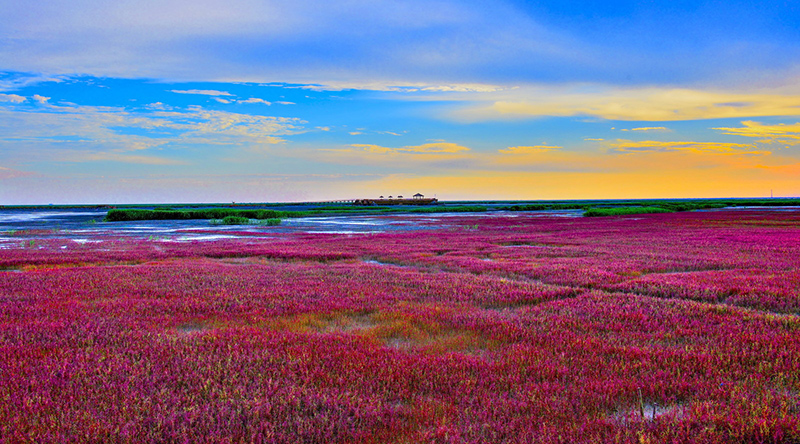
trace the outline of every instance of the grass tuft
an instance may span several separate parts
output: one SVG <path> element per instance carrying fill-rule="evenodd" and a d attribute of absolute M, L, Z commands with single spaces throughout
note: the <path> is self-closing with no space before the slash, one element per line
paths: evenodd
<path fill-rule="evenodd" d="M 613 207 L 611 208 L 592 208 L 585 211 L 584 216 L 589 217 L 611 216 L 640 214 L 663 213 L 670 213 L 675 211 L 659 207 Z"/>

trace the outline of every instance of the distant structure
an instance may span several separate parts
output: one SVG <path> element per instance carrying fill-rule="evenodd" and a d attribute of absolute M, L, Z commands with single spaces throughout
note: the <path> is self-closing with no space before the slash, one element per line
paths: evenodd
<path fill-rule="evenodd" d="M 422 193 L 417 193 L 411 197 L 413 198 L 404 198 L 403 195 L 398 195 L 397 197 L 389 196 L 386 199 L 383 195 L 376 199 L 369 198 L 367 199 L 357 199 L 353 201 L 353 205 L 365 206 L 388 205 L 429 205 L 438 203 L 438 199 L 434 198 L 426 198 Z"/>

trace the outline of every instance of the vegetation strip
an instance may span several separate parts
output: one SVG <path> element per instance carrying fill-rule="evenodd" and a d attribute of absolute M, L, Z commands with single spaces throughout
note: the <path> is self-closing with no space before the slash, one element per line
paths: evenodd
<path fill-rule="evenodd" d="M 730 207 L 753 207 L 800 206 L 800 199 L 711 199 L 707 200 L 688 200 L 598 201 L 542 203 L 521 203 L 506 205 L 438 205 L 419 207 L 368 207 L 345 205 L 321 205 L 300 211 L 265 209 L 248 209 L 224 207 L 206 208 L 195 208 L 191 205 L 147 209 L 143 208 L 119 208 L 109 210 L 103 221 L 110 222 L 153 220 L 184 220 L 201 219 L 220 220 L 219 224 L 227 224 L 225 218 L 239 218 L 241 224 L 252 223 L 243 219 L 260 220 L 323 216 L 399 214 L 468 213 L 477 213 L 497 211 L 539 211 L 584 210 L 584 216 L 588 217 L 677 212 Z M 277 204 L 258 204 L 265 206 Z M 264 223 L 270 225 L 275 223 Z"/>
<path fill-rule="evenodd" d="M 209 208 L 205 209 L 183 210 L 113 209 L 109 210 L 103 221 L 110 222 L 152 220 L 182 220 L 205 219 L 224 219 L 228 217 L 233 217 L 262 220 L 322 216 L 336 216 L 352 214 L 418 213 L 457 212 L 487 212 L 487 207 L 471 206 L 458 206 L 454 207 L 431 207 L 402 209 L 394 208 L 372 208 L 366 209 L 362 207 L 326 207 L 318 209 L 301 211 L 287 211 L 259 209 Z"/>

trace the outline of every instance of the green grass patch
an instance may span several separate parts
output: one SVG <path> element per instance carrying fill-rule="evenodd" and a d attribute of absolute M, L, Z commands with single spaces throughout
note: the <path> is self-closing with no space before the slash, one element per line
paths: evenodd
<path fill-rule="evenodd" d="M 670 213 L 676 211 L 658 207 L 621 207 L 599 208 L 590 208 L 584 212 L 584 216 L 589 217 L 611 216 L 641 214 L 662 213 Z"/>
<path fill-rule="evenodd" d="M 250 225 L 273 226 L 277 226 L 281 224 L 282 220 L 279 218 L 272 218 L 261 220 L 251 219 L 246 217 L 236 216 L 227 216 L 221 219 L 210 219 L 210 225 Z"/>
<path fill-rule="evenodd" d="M 415 207 L 399 206 L 382 206 L 370 207 L 346 205 L 328 205 L 312 206 L 301 211 L 263 209 L 248 209 L 225 207 L 215 207 L 199 208 L 175 205 L 171 207 L 162 206 L 151 209 L 130 207 L 113 209 L 108 211 L 104 221 L 113 222 L 156 220 L 224 219 L 229 216 L 239 217 L 262 221 L 272 219 L 282 219 L 313 216 L 364 215 L 426 213 L 476 213 L 494 211 L 541 211 L 564 210 L 585 210 L 584 216 L 601 216 L 689 211 L 715 208 L 753 206 L 800 206 L 800 199 L 717 199 L 653 200 L 555 201 L 510 202 L 506 205 L 495 206 L 453 203 Z"/>
<path fill-rule="evenodd" d="M 650 205 L 628 206 L 614 206 L 610 207 L 606 206 L 587 208 L 583 216 L 590 217 L 641 214 L 682 212 L 706 209 L 723 208 L 729 206 L 724 203 L 720 202 L 699 201 L 695 202 L 671 202 L 654 202 Z"/>
<path fill-rule="evenodd" d="M 396 212 L 409 213 L 426 213 L 459 212 L 484 212 L 488 211 L 488 208 L 484 206 L 465 206 L 455 206 L 449 207 L 445 206 L 427 207 L 422 207 L 406 209 L 396 209 Z"/>
<path fill-rule="evenodd" d="M 109 211 L 103 221 L 110 222 L 141 221 L 146 220 L 163 220 L 224 219 L 228 217 L 240 217 L 250 219 L 267 220 L 315 216 L 357 214 L 410 213 L 472 212 L 486 212 L 489 208 L 482 206 L 437 206 L 433 207 L 398 208 L 388 207 L 369 208 L 359 207 L 324 207 L 324 209 L 317 209 L 302 211 L 284 211 L 261 209 L 210 208 L 206 209 L 166 210 L 132 209 L 113 209 Z"/>
<path fill-rule="evenodd" d="M 247 210 L 227 208 L 212 208 L 208 209 L 184 210 L 157 210 L 135 209 L 111 209 L 103 220 L 107 222 L 139 221 L 146 220 L 181 220 L 204 219 L 224 219 L 228 217 L 237 217 L 251 219 L 266 219 L 290 217 L 300 217 L 314 214 L 313 212 L 305 211 L 283 211 L 259 209 L 247 209 Z"/>
<path fill-rule="evenodd" d="M 250 219 L 246 217 L 236 216 L 227 216 L 222 219 L 222 224 L 227 225 L 247 225 L 251 223 Z"/>
<path fill-rule="evenodd" d="M 560 210 L 588 209 L 593 205 L 583 204 L 516 204 L 518 205 L 503 206 L 498 208 L 499 210 L 508 211 L 537 211 Z"/>

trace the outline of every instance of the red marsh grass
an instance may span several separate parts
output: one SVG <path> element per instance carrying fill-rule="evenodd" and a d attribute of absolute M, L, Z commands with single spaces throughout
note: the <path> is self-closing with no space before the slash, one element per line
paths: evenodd
<path fill-rule="evenodd" d="M 800 443 L 800 213 L 724 211 L 571 219 L 535 216 L 447 217 L 448 228 L 351 236 L 295 233 L 191 243 L 119 238 L 81 244 L 58 238 L 36 239 L 37 248 L 16 247 L 0 250 L 0 267 L 18 270 L 0 275 L 0 442 L 521 443 Z"/>

